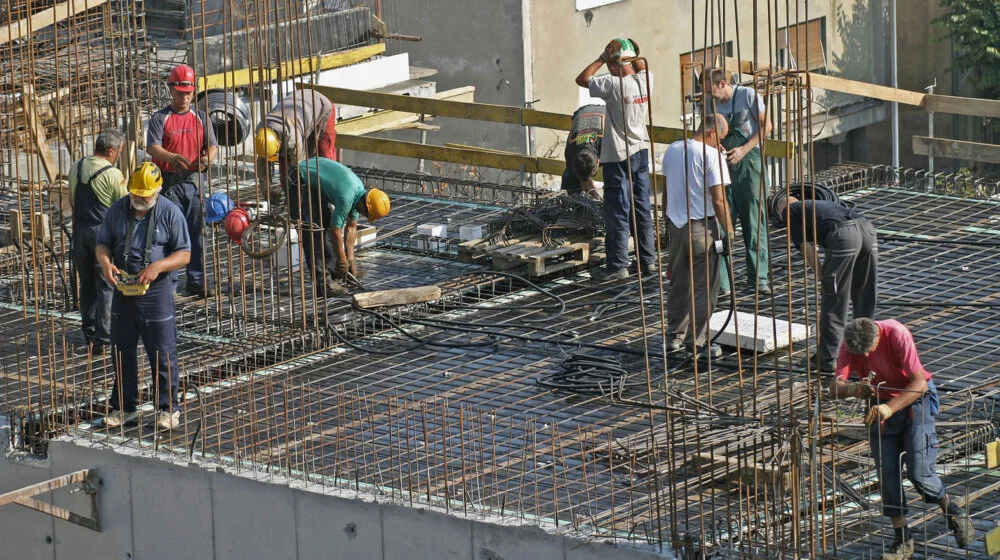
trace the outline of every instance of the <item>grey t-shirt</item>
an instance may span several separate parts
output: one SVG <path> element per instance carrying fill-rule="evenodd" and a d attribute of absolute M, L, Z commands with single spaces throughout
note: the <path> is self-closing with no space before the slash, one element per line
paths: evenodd
<path fill-rule="evenodd" d="M 758 94 L 752 88 L 736 85 L 733 89 L 733 94 L 729 101 L 724 103 L 718 100 L 714 101 L 715 110 L 730 121 L 730 131 L 738 130 L 747 140 L 757 134 L 759 129 L 759 116 L 764 113 L 765 109 L 763 97 Z M 712 113 L 711 106 L 707 112 Z"/>
<path fill-rule="evenodd" d="M 648 73 L 650 89 L 653 85 L 653 73 L 645 71 L 620 78 L 609 74 L 592 77 L 589 82 L 589 91 L 592 96 L 606 101 L 608 122 L 605 127 L 605 134 L 602 144 L 600 157 L 601 164 L 624 161 L 631 155 L 647 148 L 648 134 L 647 128 L 648 120 L 649 98 L 650 93 L 647 89 L 646 79 Z M 625 96 L 625 115 L 622 110 L 622 88 Z M 627 132 L 629 154 L 626 154 L 626 130 Z"/>

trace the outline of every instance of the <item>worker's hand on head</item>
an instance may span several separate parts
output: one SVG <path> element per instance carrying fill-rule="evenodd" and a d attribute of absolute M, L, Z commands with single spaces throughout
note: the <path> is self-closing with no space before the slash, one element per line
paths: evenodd
<path fill-rule="evenodd" d="M 109 260 L 107 264 L 102 264 L 101 266 L 103 275 L 105 279 L 112 287 L 117 286 L 118 281 L 118 277 L 122 272 Z"/>
<path fill-rule="evenodd" d="M 349 262 L 345 259 L 338 259 L 333 275 L 334 279 L 338 280 L 346 278 L 349 271 Z"/>
<path fill-rule="evenodd" d="M 628 37 L 628 41 L 631 42 L 635 52 L 636 56 L 640 56 L 640 50 L 639 46 L 635 40 Z"/>
<path fill-rule="evenodd" d="M 137 280 L 139 284 L 149 284 L 156 280 L 159 275 L 162 271 L 162 266 L 159 260 L 150 264 L 139 273 Z"/>
<path fill-rule="evenodd" d="M 726 153 L 726 157 L 727 161 L 730 165 L 735 165 L 739 163 L 746 155 L 747 151 L 743 146 L 739 146 L 728 150 Z"/>
<path fill-rule="evenodd" d="M 893 414 L 892 409 L 886 404 L 881 404 L 872 407 L 866 417 L 866 424 L 870 425 L 877 421 L 881 422 L 889 419 Z"/>
<path fill-rule="evenodd" d="M 618 55 L 621 49 L 621 45 L 617 39 L 612 39 L 606 46 L 599 59 L 606 63 L 614 62 L 618 59 Z"/>
<path fill-rule="evenodd" d="M 173 168 L 177 169 L 190 170 L 191 162 L 188 158 L 180 154 L 174 153 L 169 158 L 169 162 Z"/>

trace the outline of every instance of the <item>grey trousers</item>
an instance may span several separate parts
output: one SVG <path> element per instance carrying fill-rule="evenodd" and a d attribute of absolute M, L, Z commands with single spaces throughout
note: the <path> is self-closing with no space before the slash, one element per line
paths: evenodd
<path fill-rule="evenodd" d="M 707 344 L 709 319 L 715 308 L 719 289 L 719 257 L 714 246 L 718 229 L 714 217 L 707 220 L 692 220 L 684 227 L 678 228 L 669 220 L 669 259 L 670 273 L 669 290 L 666 305 L 668 338 L 684 338 L 689 345 L 693 339 L 700 348 Z M 692 291 L 694 299 L 694 308 L 692 309 Z"/>
<path fill-rule="evenodd" d="M 835 366 L 846 323 L 849 302 L 853 304 L 854 318 L 874 318 L 876 303 L 877 275 L 877 245 L 875 228 L 866 218 L 841 223 L 826 238 L 823 243 L 825 256 L 822 265 L 821 292 L 821 305 L 819 322 L 818 363 L 822 370 L 833 371 Z"/>

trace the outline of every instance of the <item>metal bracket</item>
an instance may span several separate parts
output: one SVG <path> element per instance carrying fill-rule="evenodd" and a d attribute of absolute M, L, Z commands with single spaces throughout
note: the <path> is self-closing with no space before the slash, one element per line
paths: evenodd
<path fill-rule="evenodd" d="M 96 469 L 85 469 L 32 485 L 0 495 L 0 506 L 13 503 L 65 520 L 97 532 L 101 532 L 100 506 L 99 499 L 99 482 Z M 89 496 L 91 509 L 89 517 L 34 499 L 33 496 L 76 484 Z"/>

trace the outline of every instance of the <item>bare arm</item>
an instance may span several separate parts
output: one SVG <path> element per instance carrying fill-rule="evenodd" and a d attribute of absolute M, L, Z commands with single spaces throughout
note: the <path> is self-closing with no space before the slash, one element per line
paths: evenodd
<path fill-rule="evenodd" d="M 745 144 L 740 147 L 744 150 L 744 153 L 748 152 L 760 144 L 762 137 L 766 139 L 770 134 L 772 130 L 772 126 L 765 110 L 758 115 L 758 123 L 759 127 L 758 134 L 752 135 Z M 759 133 L 763 130 L 763 134 Z"/>
<path fill-rule="evenodd" d="M 175 251 L 163 259 L 151 263 L 139 273 L 138 281 L 142 283 L 150 283 L 156 280 L 159 275 L 163 273 L 173 272 L 187 265 L 190 261 L 191 251 Z"/>
<path fill-rule="evenodd" d="M 345 248 L 345 235 L 342 228 L 330 227 L 334 248 L 339 263 L 345 263 L 349 261 Z"/>
<path fill-rule="evenodd" d="M 886 403 L 894 413 L 903 409 L 912 404 L 922 397 L 928 386 L 923 371 L 916 374 L 911 374 L 913 378 L 903 389 L 899 395 L 891 399 Z"/>
<path fill-rule="evenodd" d="M 822 266 L 815 245 L 810 242 L 804 242 L 802 249 L 806 262 L 815 272 L 818 276 L 822 276 Z"/>
<path fill-rule="evenodd" d="M 709 189 L 715 215 L 722 228 L 726 235 L 731 239 L 734 235 L 734 229 L 732 224 L 728 207 L 728 203 L 723 185 L 715 185 Z"/>
<path fill-rule="evenodd" d="M 632 63 L 633 68 L 636 73 L 647 70 L 646 60 L 643 58 L 636 58 Z"/>
<path fill-rule="evenodd" d="M 110 258 L 111 254 L 110 247 L 103 245 L 97 245 L 96 250 L 96 257 L 105 279 L 110 285 L 115 286 L 117 285 L 117 277 L 120 273 L 120 271 L 113 263 Z"/>
<path fill-rule="evenodd" d="M 591 63 L 576 77 L 575 81 L 577 85 L 584 88 L 588 88 L 590 79 L 597 73 L 604 64 L 603 60 L 599 58 Z"/>
<path fill-rule="evenodd" d="M 345 225 L 344 232 L 344 238 L 343 243 L 346 256 L 349 262 L 354 261 L 355 255 L 354 253 L 357 236 L 357 223 L 355 220 L 351 220 Z"/>

